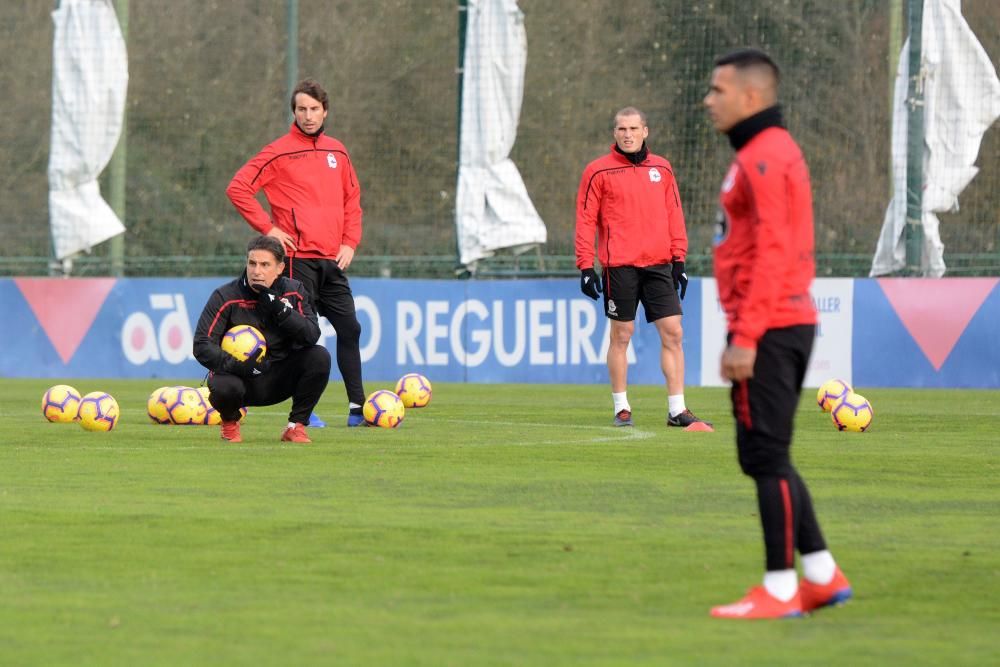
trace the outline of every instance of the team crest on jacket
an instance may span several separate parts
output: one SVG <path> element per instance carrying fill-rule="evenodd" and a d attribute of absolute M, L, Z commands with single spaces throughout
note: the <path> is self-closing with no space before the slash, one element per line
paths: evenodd
<path fill-rule="evenodd" d="M 333 169 L 337 168 L 337 160 L 334 153 L 327 153 L 327 160 L 329 168 Z"/>
<path fill-rule="evenodd" d="M 661 181 L 661 174 L 657 168 L 654 167 L 649 169 L 649 178 L 652 183 L 657 183 Z"/>

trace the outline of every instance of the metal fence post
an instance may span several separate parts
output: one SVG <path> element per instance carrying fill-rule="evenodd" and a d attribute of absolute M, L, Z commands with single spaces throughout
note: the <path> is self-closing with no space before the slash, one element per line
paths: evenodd
<path fill-rule="evenodd" d="M 924 98 L 922 64 L 922 18 L 923 0 L 908 0 L 909 61 L 908 65 L 907 128 L 906 225 L 905 229 L 906 271 L 909 275 L 917 275 L 921 273 L 923 243 L 922 212 L 924 139 Z"/>
<path fill-rule="evenodd" d="M 461 265 L 461 252 L 458 235 L 458 197 L 457 187 L 458 173 L 460 169 L 461 153 L 464 71 L 465 48 L 468 16 L 468 0 L 459 0 L 457 8 L 458 16 L 458 57 L 456 70 L 457 78 L 457 110 L 456 177 L 455 224 L 456 239 L 455 243 L 456 261 L 456 274 L 460 277 L 470 277 L 470 269 Z"/>
<path fill-rule="evenodd" d="M 123 113 L 121 133 L 110 162 L 109 181 L 109 204 L 121 222 L 125 224 L 126 218 L 127 137 L 127 101 Z M 125 236 L 124 232 L 111 238 L 109 242 L 110 262 L 110 271 L 113 276 L 120 277 L 124 275 Z M 115 7 L 121 32 L 127 48 L 128 40 L 128 28 L 129 0 L 115 0 Z"/>
<path fill-rule="evenodd" d="M 286 75 L 288 96 L 289 100 L 298 82 L 299 65 L 298 48 L 299 21 L 298 0 L 287 0 L 286 26 L 287 36 Z M 294 120 L 294 113 L 289 109 L 289 124 Z"/>

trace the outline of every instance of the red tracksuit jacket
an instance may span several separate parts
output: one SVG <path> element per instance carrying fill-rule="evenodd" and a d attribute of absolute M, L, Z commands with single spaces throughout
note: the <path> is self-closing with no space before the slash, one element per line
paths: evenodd
<path fill-rule="evenodd" d="M 738 150 L 723 183 L 720 196 L 721 209 L 714 244 L 714 270 L 721 304 L 727 315 L 733 345 L 753 349 L 766 330 L 816 322 L 816 313 L 809 291 L 815 273 L 812 198 L 808 168 L 799 147 L 784 128 L 773 126 L 763 129 Z"/>
<path fill-rule="evenodd" d="M 265 235 L 274 225 L 293 236 L 298 249 L 292 256 L 303 258 L 335 258 L 342 244 L 356 249 L 362 237 L 362 210 L 360 204 L 360 185 L 346 149 L 340 141 L 321 133 L 316 136 L 305 135 L 293 121 L 289 132 L 265 147 L 236 173 L 226 191 L 234 206 L 254 229 Z M 254 195 L 263 187 L 271 211 L 270 217 Z"/>
<path fill-rule="evenodd" d="M 610 153 L 590 163 L 583 172 L 577 196 L 575 248 L 577 269 L 594 267 L 594 242 L 596 230 L 598 255 L 602 267 L 627 266 L 643 267 L 671 262 L 672 258 L 685 259 L 687 250 L 687 235 L 679 193 L 670 163 L 663 157 L 649 153 L 644 161 L 635 166 L 612 145 Z"/>

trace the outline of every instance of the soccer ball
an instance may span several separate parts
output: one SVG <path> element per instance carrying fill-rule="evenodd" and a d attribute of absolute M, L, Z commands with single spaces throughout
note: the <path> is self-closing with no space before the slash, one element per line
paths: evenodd
<path fill-rule="evenodd" d="M 209 400 L 210 390 L 207 386 L 202 386 L 195 389 L 201 396 L 206 407 L 206 411 L 203 423 L 205 425 L 220 425 L 222 421 L 221 415 L 211 404 Z M 239 422 L 242 423 L 247 413 L 247 409 L 241 406 Z"/>
<path fill-rule="evenodd" d="M 249 325 L 238 325 L 231 328 L 224 334 L 221 344 L 223 350 L 238 360 L 243 361 L 253 358 L 257 361 L 262 361 L 266 355 L 267 347 L 265 339 L 262 333 L 254 327 Z"/>
<path fill-rule="evenodd" d="M 837 403 L 831 411 L 831 415 L 834 425 L 841 431 L 863 432 L 869 428 L 873 418 L 873 409 L 867 398 L 850 391 L 846 396 Z"/>
<path fill-rule="evenodd" d="M 402 401 L 406 408 L 415 408 L 424 407 L 429 404 L 432 396 L 432 389 L 430 381 L 424 376 L 417 373 L 408 373 L 401 377 L 398 381 L 395 388 L 395 392 Z"/>
<path fill-rule="evenodd" d="M 119 406 L 116 400 L 109 394 L 100 391 L 96 391 L 84 395 L 81 399 L 79 407 L 79 424 L 88 431 L 110 431 L 117 425 L 120 413 Z"/>
<path fill-rule="evenodd" d="M 405 410 L 403 402 L 396 393 L 386 390 L 378 390 L 369 395 L 363 407 L 363 412 L 366 422 L 370 425 L 385 428 L 395 428 L 403 421 Z"/>
<path fill-rule="evenodd" d="M 213 407 L 209 406 L 205 416 L 204 425 L 216 426 L 221 425 L 222 421 L 220 413 Z M 247 408 L 240 408 L 240 417 L 238 421 L 242 424 L 247 414 Z"/>
<path fill-rule="evenodd" d="M 162 397 L 162 393 L 170 387 L 160 387 L 153 391 L 150 395 L 147 401 L 147 413 L 153 423 L 160 424 L 170 424 L 170 418 L 166 408 L 166 405 Z"/>
<path fill-rule="evenodd" d="M 819 388 L 817 394 L 817 403 L 821 410 L 825 412 L 829 412 L 833 409 L 834 405 L 852 391 L 850 385 L 839 379 L 830 379 L 823 383 Z"/>
<path fill-rule="evenodd" d="M 41 403 L 42 413 L 48 421 L 56 423 L 68 423 L 77 419 L 81 396 L 76 389 L 68 385 L 56 385 L 49 388 L 43 396 Z"/>
<path fill-rule="evenodd" d="M 203 422 L 204 425 L 217 425 L 221 424 L 221 416 L 217 410 L 212 406 L 209 400 L 210 391 L 207 386 L 201 386 L 196 389 L 201 396 L 204 404 L 206 407 L 206 411 Z"/>
<path fill-rule="evenodd" d="M 204 424 L 206 418 L 207 408 L 201 394 L 194 388 L 182 386 L 166 387 L 161 394 L 161 399 L 164 403 L 170 423 L 177 425 L 195 425 Z"/>

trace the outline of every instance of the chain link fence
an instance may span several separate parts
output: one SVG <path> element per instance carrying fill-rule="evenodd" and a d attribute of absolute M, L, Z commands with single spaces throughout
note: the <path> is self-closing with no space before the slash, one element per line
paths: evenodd
<path fill-rule="evenodd" d="M 787 123 L 810 161 L 815 193 L 819 274 L 866 276 L 890 194 L 891 3 L 878 0 L 717 0 L 701 3 L 672 0 L 640 0 L 625 5 L 597 0 L 520 0 L 529 42 L 524 100 L 513 158 L 548 229 L 549 242 L 537 253 L 488 259 L 479 276 L 572 275 L 575 192 L 584 165 L 609 149 L 613 111 L 630 104 L 648 113 L 651 150 L 669 157 L 678 176 L 690 237 L 689 273 L 711 274 L 711 238 L 719 184 L 732 155 L 727 142 L 713 132 L 700 107 L 715 56 L 736 46 L 755 45 L 770 51 L 783 68 L 782 96 Z M 225 186 L 245 160 L 288 128 L 285 2 L 278 0 L 129 1 L 125 271 L 127 275 L 226 275 L 238 270 L 250 230 L 226 199 Z M 414 3 L 397 0 L 358 3 L 299 0 L 299 73 L 319 79 L 332 94 L 327 130 L 348 145 L 363 187 L 364 236 L 352 274 L 446 277 L 456 275 L 454 208 L 457 143 L 457 15 L 455 2 Z M 0 5 L 0 80 L 11 102 L 0 119 L 0 187 L 5 250 L 0 259 L 0 275 L 43 275 L 49 272 L 51 245 L 48 223 L 46 174 L 51 112 L 51 4 L 31 2 Z M 995 126 L 984 138 L 978 161 L 981 171 L 961 197 L 961 211 L 940 216 L 949 275 L 1000 275 L 1000 133 Z M 1000 6 L 992 0 L 965 0 L 962 10 L 994 63 L 1000 53 Z M 106 247 L 75 261 L 75 275 L 107 275 L 111 268 Z"/>

